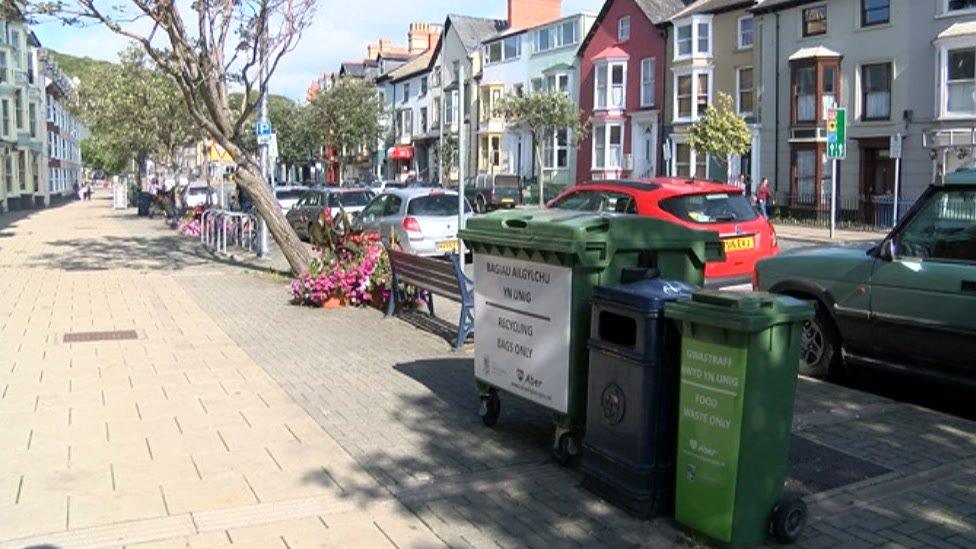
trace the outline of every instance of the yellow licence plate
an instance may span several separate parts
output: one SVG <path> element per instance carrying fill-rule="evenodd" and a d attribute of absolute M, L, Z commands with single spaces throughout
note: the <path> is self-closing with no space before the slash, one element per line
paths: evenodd
<path fill-rule="evenodd" d="M 755 240 L 754 236 L 747 236 L 749 237 L 732 238 L 723 240 L 723 244 L 725 252 L 753 249 L 755 246 Z"/>
<path fill-rule="evenodd" d="M 516 201 L 512 198 L 503 198 L 501 201 L 501 203 L 505 204 L 509 203 L 513 203 Z"/>
<path fill-rule="evenodd" d="M 456 252 L 458 249 L 458 240 L 451 240 L 449 241 L 443 241 L 437 243 L 437 247 L 439 251 L 450 252 Z"/>

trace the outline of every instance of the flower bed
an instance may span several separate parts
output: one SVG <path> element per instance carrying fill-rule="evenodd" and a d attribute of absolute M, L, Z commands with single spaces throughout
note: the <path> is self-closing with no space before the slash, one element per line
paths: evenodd
<path fill-rule="evenodd" d="M 309 267 L 309 273 L 292 281 L 291 290 L 293 303 L 301 305 L 322 306 L 331 300 L 336 300 L 352 306 L 381 305 L 373 302 L 378 298 L 384 300 L 388 298 L 391 273 L 388 257 L 377 233 L 355 233 L 350 230 L 336 231 L 326 209 L 323 217 L 324 237 L 318 238 L 314 258 Z"/>
<path fill-rule="evenodd" d="M 192 209 L 188 209 L 178 223 L 177 230 L 179 234 L 189 237 L 199 237 L 201 234 L 201 218 L 205 208 L 199 206 Z"/>

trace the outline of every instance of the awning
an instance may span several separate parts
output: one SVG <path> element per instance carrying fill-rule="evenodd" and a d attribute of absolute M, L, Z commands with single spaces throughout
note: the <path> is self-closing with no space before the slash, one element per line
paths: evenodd
<path fill-rule="evenodd" d="M 387 154 L 388 158 L 395 160 L 411 160 L 414 155 L 414 148 L 411 146 L 394 146 L 389 149 Z"/>

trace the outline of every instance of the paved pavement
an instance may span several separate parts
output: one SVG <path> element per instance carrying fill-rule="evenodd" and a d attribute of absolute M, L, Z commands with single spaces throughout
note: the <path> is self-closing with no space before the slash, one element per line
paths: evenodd
<path fill-rule="evenodd" d="M 0 471 L 0 541 L 0 547 L 46 543 L 69 545 L 130 545 L 140 541 L 184 545 L 306 546 L 395 543 L 399 546 L 699 546 L 702 540 L 677 529 L 670 520 L 636 521 L 580 488 L 579 471 L 559 467 L 549 458 L 550 419 L 542 409 L 503 396 L 502 418 L 495 430 L 483 427 L 478 417 L 470 351 L 454 354 L 446 337 L 451 326 L 418 314 L 388 321 L 372 309 L 319 310 L 289 306 L 286 280 L 215 262 L 192 241 L 180 239 L 159 223 L 112 211 L 99 200 L 40 212 L 13 223 L 0 219 L 0 457 L 12 466 Z M 837 386 L 800 379 L 788 488 L 805 495 L 813 515 L 800 547 L 925 546 L 970 547 L 976 545 L 976 423 Z M 71 331 L 135 329 L 138 340 L 64 344 L 61 336 Z M 450 322 L 457 309 L 438 303 L 438 313 Z"/>
<path fill-rule="evenodd" d="M 833 244 L 867 242 L 878 242 L 885 237 L 887 233 L 874 231 L 840 230 L 835 231 L 835 239 L 830 239 L 828 228 L 784 223 L 775 223 L 776 235 L 781 239 L 818 244 Z"/>

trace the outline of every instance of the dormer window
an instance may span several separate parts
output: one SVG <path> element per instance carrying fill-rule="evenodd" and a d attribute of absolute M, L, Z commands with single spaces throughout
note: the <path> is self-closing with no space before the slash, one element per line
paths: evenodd
<path fill-rule="evenodd" d="M 676 22 L 674 28 L 674 60 L 685 60 L 695 58 L 709 58 L 712 54 L 712 33 L 711 16 L 696 15 L 689 18 Z"/>

